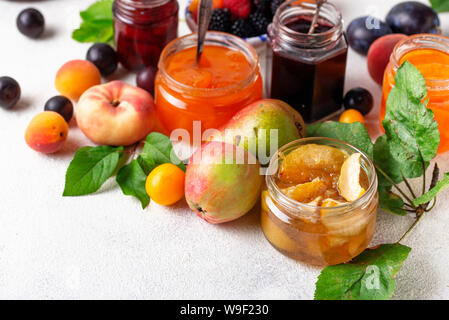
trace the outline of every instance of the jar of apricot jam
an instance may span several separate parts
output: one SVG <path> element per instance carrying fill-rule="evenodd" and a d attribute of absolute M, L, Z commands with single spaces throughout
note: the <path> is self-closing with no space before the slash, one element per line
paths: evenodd
<path fill-rule="evenodd" d="M 280 252 L 292 258 L 316 265 L 333 265 L 347 262 L 365 250 L 372 238 L 374 232 L 378 207 L 377 178 L 373 163 L 365 154 L 356 148 L 342 141 L 326 138 L 305 138 L 290 143 L 282 147 L 273 157 L 270 163 L 266 177 L 266 189 L 262 193 L 261 216 L 261 226 L 268 241 Z"/>
<path fill-rule="evenodd" d="M 230 34 L 219 32 L 208 32 L 206 38 L 200 62 L 196 63 L 197 37 L 196 33 L 179 38 L 171 42 L 163 51 L 159 63 L 159 70 L 155 80 L 155 98 L 157 114 L 164 131 L 168 134 L 177 129 L 186 129 L 192 139 L 194 135 L 194 126 L 200 124 L 201 128 L 201 133 L 208 129 L 218 129 L 225 124 L 237 111 L 253 102 L 262 98 L 262 79 L 259 71 L 258 58 L 255 49 L 241 39 Z"/>
<path fill-rule="evenodd" d="M 385 116 L 386 108 L 386 102 L 390 91 L 395 85 L 394 79 L 396 72 L 402 63 L 407 60 L 417 68 L 423 75 L 426 81 L 427 89 L 428 107 L 434 112 L 434 116 L 439 125 L 440 135 L 440 144 L 438 150 L 438 154 L 449 150 L 449 38 L 441 35 L 425 34 L 409 36 L 397 44 L 391 56 L 384 74 L 383 85 L 383 94 L 380 111 L 380 119 L 381 125 Z"/>
<path fill-rule="evenodd" d="M 114 17 L 115 39 L 119 60 L 125 68 L 136 71 L 141 69 L 146 66 L 151 66 L 156 67 L 160 54 L 165 46 L 172 40 L 177 37 L 178 23 L 178 10 L 179 6 L 176 0 L 114 0 Z"/>
<path fill-rule="evenodd" d="M 287 1 L 278 9 L 272 23 L 267 27 L 271 45 L 271 67 L 266 68 L 271 71 L 266 78 L 271 78 L 270 97 L 287 102 L 300 112 L 306 122 L 313 122 L 331 116 L 339 111 L 342 105 L 347 55 L 347 42 L 343 32 L 343 24 L 341 12 L 333 5 L 328 2 L 322 6 L 315 30 L 312 34 L 308 34 L 316 9 L 316 4 L 300 1 Z"/>

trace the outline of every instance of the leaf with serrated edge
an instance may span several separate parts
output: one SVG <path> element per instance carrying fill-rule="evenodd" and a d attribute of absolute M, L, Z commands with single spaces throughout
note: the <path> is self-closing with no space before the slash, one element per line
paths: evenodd
<path fill-rule="evenodd" d="M 319 123 L 307 126 L 306 130 L 308 137 L 323 137 L 332 138 L 344 141 L 353 145 L 358 148 L 372 158 L 373 154 L 373 144 L 370 138 L 365 126 L 359 122 L 349 124 L 332 121 L 326 121 L 328 122 Z"/>
<path fill-rule="evenodd" d="M 132 160 L 131 162 L 120 169 L 117 175 L 116 180 L 124 194 L 127 195 L 136 197 L 141 203 L 143 209 L 147 207 L 149 203 L 150 199 L 145 189 L 145 184 L 147 176 L 136 160 Z"/>
<path fill-rule="evenodd" d="M 387 137 L 391 155 L 395 158 L 402 172 L 406 178 L 412 178 L 421 176 L 423 172 L 422 164 L 428 165 L 429 161 L 435 157 L 438 147 L 440 139 L 437 122 L 434 119 L 433 112 L 426 107 L 426 103 L 420 103 L 427 93 L 426 84 L 422 75 L 413 65 L 406 61 L 398 70 L 395 77 L 396 86 L 390 91 L 387 102 L 385 119 L 383 120 L 383 124 Z"/>
<path fill-rule="evenodd" d="M 386 135 L 381 135 L 376 141 L 374 145 L 373 152 L 374 163 L 396 183 L 400 183 L 403 179 L 401 173 L 399 169 L 399 165 L 395 159 L 391 155 Z M 377 177 L 378 175 L 379 188 L 386 186 L 391 186 L 391 183 L 386 179 L 382 173 L 378 172 Z"/>
<path fill-rule="evenodd" d="M 413 204 L 416 206 L 430 202 L 433 198 L 437 196 L 437 194 L 449 187 L 449 173 L 445 173 L 443 179 L 438 182 L 435 186 L 427 192 L 421 196 L 413 200 Z"/>
<path fill-rule="evenodd" d="M 353 260 L 346 264 L 325 267 L 319 276 L 316 284 L 315 297 L 316 300 L 386 300 L 391 298 L 393 294 L 395 286 L 394 278 L 409 254 L 411 248 L 398 244 L 385 244 L 373 249 L 367 249 Z"/>
<path fill-rule="evenodd" d="M 120 158 L 123 154 L 123 147 L 97 146 L 99 147 L 84 147 L 79 149 L 76 153 L 67 170 L 66 175 L 65 187 L 63 196 L 80 196 L 96 192 L 115 171 L 119 162 Z"/>
<path fill-rule="evenodd" d="M 185 164 L 177 157 L 173 149 L 173 146 L 169 138 L 161 133 L 153 132 L 148 135 L 146 139 L 141 155 L 145 158 L 146 157 L 151 158 L 155 165 L 158 165 L 166 163 L 172 163 L 176 165 L 185 172 L 186 169 Z"/>
<path fill-rule="evenodd" d="M 379 187 L 378 191 L 379 195 L 379 204 L 381 209 L 383 210 L 394 214 L 403 216 L 407 215 L 407 211 L 403 209 L 404 203 L 403 199 L 401 197 L 389 190 L 390 187 Z"/>

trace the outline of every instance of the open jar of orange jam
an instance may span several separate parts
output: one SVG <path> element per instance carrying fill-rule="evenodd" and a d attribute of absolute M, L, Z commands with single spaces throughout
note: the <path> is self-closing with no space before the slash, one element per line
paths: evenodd
<path fill-rule="evenodd" d="M 403 62 L 407 60 L 416 67 L 423 75 L 426 81 L 428 93 L 427 97 L 429 101 L 427 106 L 434 112 L 434 116 L 439 125 L 440 135 L 440 142 L 438 154 L 449 150 L 449 38 L 440 35 L 426 34 L 421 34 L 408 37 L 397 44 L 390 58 L 390 61 L 384 73 L 383 86 L 383 94 L 380 112 L 380 119 L 381 125 L 385 116 L 386 108 L 386 102 L 390 91 L 395 85 L 394 79 L 396 72 Z"/>
<path fill-rule="evenodd" d="M 164 131 L 170 133 L 176 129 L 186 129 L 192 138 L 194 121 L 201 121 L 201 133 L 207 129 L 218 129 L 228 121 L 237 111 L 251 103 L 262 98 L 262 81 L 259 69 L 257 53 L 254 48 L 241 39 L 230 34 L 219 32 L 208 32 L 206 38 L 200 62 L 196 63 L 197 37 L 196 33 L 179 38 L 169 43 L 162 53 L 159 63 L 159 70 L 155 82 L 155 97 L 157 113 Z"/>
<path fill-rule="evenodd" d="M 282 147 L 273 157 L 270 163 L 266 177 L 266 190 L 262 191 L 261 214 L 261 226 L 268 241 L 280 252 L 292 258 L 316 265 L 333 265 L 347 262 L 362 252 L 369 245 L 374 232 L 378 207 L 377 178 L 373 163 L 365 154 L 356 148 L 342 141 L 326 138 L 305 138 L 290 143 Z"/>

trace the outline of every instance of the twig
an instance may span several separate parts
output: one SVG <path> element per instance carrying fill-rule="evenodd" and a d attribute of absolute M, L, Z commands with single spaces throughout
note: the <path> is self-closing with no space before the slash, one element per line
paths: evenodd
<path fill-rule="evenodd" d="M 401 241 L 404 240 L 404 239 L 409 233 L 417 224 L 420 220 L 423 215 L 424 214 L 420 214 L 416 219 L 412 225 L 410 227 L 404 234 L 397 242 L 399 245 Z"/>
<path fill-rule="evenodd" d="M 404 193 L 390 177 L 377 165 L 375 164 L 376 169 L 393 185 L 404 198 L 407 202 L 408 201 L 409 206 L 416 210 L 417 209 L 415 205 L 413 205 L 413 201 Z"/>

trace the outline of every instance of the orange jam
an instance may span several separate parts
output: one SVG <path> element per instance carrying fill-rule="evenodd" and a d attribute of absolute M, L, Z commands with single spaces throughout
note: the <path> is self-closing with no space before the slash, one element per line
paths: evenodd
<path fill-rule="evenodd" d="M 215 32 L 208 32 L 200 62 L 196 63 L 196 34 L 189 35 L 175 40 L 169 44 L 162 54 L 159 64 L 159 70 L 155 83 L 155 96 L 157 113 L 164 130 L 169 134 L 176 129 L 186 129 L 193 138 L 193 121 L 201 121 L 201 132 L 207 129 L 218 129 L 226 123 L 237 111 L 251 103 L 262 98 L 262 82 L 259 70 L 257 55 L 253 48 L 237 37 L 223 33 Z"/>
<path fill-rule="evenodd" d="M 392 54 L 384 75 L 383 86 L 383 94 L 380 112 L 380 123 L 384 119 L 386 110 L 386 102 L 391 88 L 394 87 L 394 77 L 397 70 L 400 65 L 407 60 L 420 70 L 426 80 L 428 93 L 427 97 L 429 101 L 428 106 L 434 112 L 435 120 L 439 123 L 440 137 L 440 142 L 438 154 L 449 150 L 449 38 L 438 35 L 426 35 L 413 36 L 405 39 L 398 44 Z"/>

